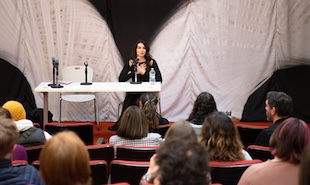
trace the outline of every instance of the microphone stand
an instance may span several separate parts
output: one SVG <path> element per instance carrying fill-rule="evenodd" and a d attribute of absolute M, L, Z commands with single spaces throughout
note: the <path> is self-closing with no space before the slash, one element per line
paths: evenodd
<path fill-rule="evenodd" d="M 51 84 L 48 84 L 48 86 L 52 86 L 55 85 L 55 59 L 56 58 L 52 57 L 52 61 L 53 67 L 52 71 L 53 75 L 53 80 Z"/>
<path fill-rule="evenodd" d="M 85 67 L 85 82 L 81 83 L 81 85 L 92 85 L 92 83 L 91 82 L 87 82 L 88 70 L 87 69 L 88 63 L 84 63 Z"/>
<path fill-rule="evenodd" d="M 55 64 L 56 78 L 55 84 L 52 84 L 51 87 L 54 88 L 63 88 L 63 86 L 59 84 L 58 79 L 58 69 L 59 63 L 57 58 L 55 62 L 54 61 Z"/>
<path fill-rule="evenodd" d="M 142 82 L 141 81 L 137 81 L 137 67 L 139 58 L 138 57 L 136 61 L 134 61 L 133 65 L 134 69 L 134 73 L 135 77 L 134 75 L 135 81 L 134 82 L 130 82 L 130 84 L 141 84 Z"/>

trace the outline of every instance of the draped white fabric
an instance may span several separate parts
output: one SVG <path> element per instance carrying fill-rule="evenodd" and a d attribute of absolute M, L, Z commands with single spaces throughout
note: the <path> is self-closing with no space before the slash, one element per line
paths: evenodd
<path fill-rule="evenodd" d="M 163 76 L 161 103 L 163 116 L 172 121 L 187 118 L 197 95 L 203 91 L 211 92 L 214 96 L 220 111 L 232 110 L 232 115 L 240 118 L 247 98 L 278 69 L 294 65 L 306 64 L 310 63 L 310 0 L 193 0 L 178 9 L 172 17 L 162 27 L 151 46 L 151 53 L 158 63 Z M 66 65 L 80 65 L 86 62 L 94 69 L 94 81 L 118 81 L 118 76 L 123 66 L 123 62 L 107 25 L 93 6 L 86 0 L 0 0 L 0 23 L 2 27 L 0 33 L 0 57 L 8 61 L 23 72 L 33 89 L 42 81 L 50 81 L 52 77 L 52 68 L 51 57 L 58 56 L 60 63 L 59 69 Z M 124 93 L 98 93 L 99 115 L 100 121 L 115 121 L 117 117 L 117 107 L 124 97 Z M 63 120 L 93 121 L 93 106 L 90 102 L 79 104 L 64 104 Z M 54 114 L 54 119 L 58 120 L 58 94 L 49 93 L 49 108 Z M 34 92 L 38 108 L 43 106 L 43 95 Z"/>

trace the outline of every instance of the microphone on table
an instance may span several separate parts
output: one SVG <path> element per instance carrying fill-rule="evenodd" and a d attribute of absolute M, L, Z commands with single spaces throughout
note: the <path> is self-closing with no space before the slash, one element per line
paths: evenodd
<path fill-rule="evenodd" d="M 140 57 L 136 57 L 138 58 L 134 59 L 133 66 L 136 66 L 140 59 Z"/>
<path fill-rule="evenodd" d="M 62 88 L 63 86 L 59 84 L 58 80 L 58 76 L 59 72 L 58 74 L 59 60 L 58 59 L 53 57 L 52 59 L 54 59 L 54 62 L 53 62 L 56 75 L 55 74 L 56 77 L 55 84 L 52 84 L 51 87 L 54 88 Z"/>
<path fill-rule="evenodd" d="M 139 55 L 135 60 L 134 58 L 134 61 L 132 65 L 134 66 L 134 73 L 135 77 L 134 78 L 135 81 L 133 82 L 129 82 L 132 84 L 141 84 L 141 82 L 138 82 L 137 79 L 137 65 L 140 59 Z"/>
<path fill-rule="evenodd" d="M 82 82 L 81 85 L 92 85 L 92 84 L 90 81 L 89 83 L 87 79 L 88 73 L 88 69 L 87 71 L 88 63 L 89 62 L 84 62 L 85 68 L 85 82 Z"/>
<path fill-rule="evenodd" d="M 52 72 L 53 77 L 52 82 L 53 83 L 49 84 L 47 85 L 49 86 L 55 85 L 55 57 L 52 57 L 52 63 L 53 67 Z"/>

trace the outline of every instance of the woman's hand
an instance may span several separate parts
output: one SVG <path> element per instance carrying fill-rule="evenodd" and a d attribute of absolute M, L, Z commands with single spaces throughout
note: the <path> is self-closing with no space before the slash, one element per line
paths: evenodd
<path fill-rule="evenodd" d="M 139 74 L 144 75 L 146 71 L 147 66 L 146 65 L 145 63 L 141 64 L 138 63 L 136 67 L 137 67 L 137 74 Z"/>

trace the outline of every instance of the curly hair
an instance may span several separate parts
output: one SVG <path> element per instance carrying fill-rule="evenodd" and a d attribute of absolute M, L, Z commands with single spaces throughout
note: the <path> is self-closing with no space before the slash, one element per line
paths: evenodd
<path fill-rule="evenodd" d="M 170 140 L 164 142 L 157 151 L 157 155 L 156 162 L 159 167 L 157 174 L 156 174 L 160 182 L 160 184 L 165 185 L 205 185 L 210 183 L 209 175 L 208 156 L 207 152 L 202 145 L 200 145 L 197 141 L 185 140 Z"/>
<path fill-rule="evenodd" d="M 310 132 L 308 127 L 305 122 L 297 118 L 288 118 L 282 122 L 275 130 L 272 135 L 270 139 L 270 143 L 271 153 L 279 158 L 283 161 L 287 161 L 294 164 L 299 164 L 301 159 L 302 154 L 306 146 L 309 145 L 310 141 Z"/>
<path fill-rule="evenodd" d="M 242 152 L 243 148 L 243 144 L 242 143 L 237 129 L 231 118 L 226 115 L 225 113 L 216 111 L 212 113 L 208 116 L 204 122 L 201 130 L 201 134 L 199 138 L 200 143 L 204 145 L 209 152 L 210 160 L 215 161 L 234 161 L 243 160 L 244 156 Z"/>
<path fill-rule="evenodd" d="M 211 113 L 218 110 L 217 109 L 216 103 L 213 96 L 210 93 L 206 92 L 201 92 L 197 97 L 194 103 L 193 109 L 188 118 L 187 121 L 197 124 L 202 124 L 204 121 L 205 117 L 206 117 Z"/>
<path fill-rule="evenodd" d="M 152 132 L 158 130 L 159 126 L 159 116 L 156 109 L 157 109 L 157 105 L 158 101 L 157 96 L 153 93 L 145 93 L 140 96 L 140 100 L 142 104 L 142 109 L 146 116 L 149 124 L 149 131 Z"/>

